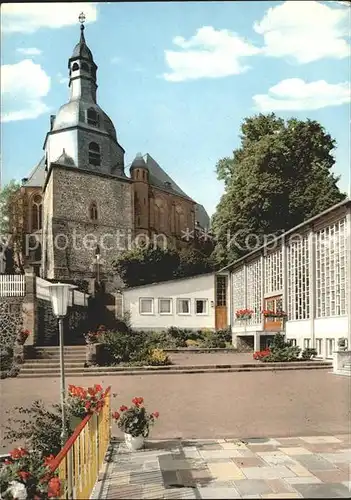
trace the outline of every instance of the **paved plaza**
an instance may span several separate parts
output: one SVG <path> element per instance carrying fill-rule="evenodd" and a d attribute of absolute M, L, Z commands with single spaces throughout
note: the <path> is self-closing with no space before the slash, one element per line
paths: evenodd
<path fill-rule="evenodd" d="M 152 439 L 237 438 L 275 436 L 289 437 L 294 436 L 329 434 L 340 434 L 350 432 L 350 417 L 351 403 L 350 378 L 331 374 L 329 370 L 289 371 L 282 372 L 257 372 L 217 373 L 170 375 L 68 377 L 67 383 L 88 386 L 98 382 L 105 387 L 111 385 L 113 397 L 112 402 L 112 409 L 117 411 L 121 404 L 129 404 L 134 396 L 143 396 L 147 407 L 150 411 L 159 410 L 160 417 L 152 431 Z M 0 380 L 0 391 L 1 399 L 0 410 L 1 424 L 5 425 L 7 418 L 6 411 L 17 405 L 27 407 L 36 399 L 40 399 L 49 404 L 58 402 L 60 397 L 60 383 L 58 378 L 48 378 L 24 379 L 15 378 Z M 12 445 L 7 442 L 1 434 L 1 453 L 6 453 Z M 118 428 L 114 424 L 112 431 L 118 437 Z"/>
<path fill-rule="evenodd" d="M 146 442 L 145 450 L 130 453 L 122 442 L 115 442 L 111 445 L 103 471 L 91 498 L 100 499 L 220 499 L 245 498 L 350 498 L 351 470 L 351 442 L 349 433 L 330 436 L 317 436 L 286 438 L 268 438 L 199 440 L 154 441 Z"/>

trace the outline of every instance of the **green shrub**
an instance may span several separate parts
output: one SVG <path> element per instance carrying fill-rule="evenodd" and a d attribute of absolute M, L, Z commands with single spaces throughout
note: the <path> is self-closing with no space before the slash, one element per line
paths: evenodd
<path fill-rule="evenodd" d="M 104 363 L 108 364 L 126 362 L 133 360 L 144 347 L 146 342 L 145 332 L 137 331 L 129 332 L 107 331 L 100 336 L 100 342 L 104 344 L 105 350 Z"/>
<path fill-rule="evenodd" d="M 169 356 L 161 349 L 156 348 L 152 349 L 148 349 L 145 358 L 145 365 L 156 366 L 161 366 L 168 365 L 172 364 L 170 359 Z"/>
<path fill-rule="evenodd" d="M 60 405 L 53 405 L 48 410 L 42 401 L 36 399 L 29 408 L 15 407 L 9 412 L 8 425 L 4 427 L 7 432 L 4 438 L 11 443 L 15 443 L 24 440 L 30 449 L 34 449 L 46 456 L 52 454 L 56 455 L 61 450 L 61 409 Z M 67 432 L 68 436 L 72 431 L 67 423 Z M 17 416 L 13 417 L 14 412 L 17 412 Z"/>
<path fill-rule="evenodd" d="M 203 330 L 199 332 L 200 346 L 204 348 L 224 348 L 226 347 L 226 343 L 222 336 L 217 333 L 216 331 L 208 330 Z"/>
<path fill-rule="evenodd" d="M 301 354 L 301 358 L 305 360 L 309 360 L 316 356 L 317 356 L 317 352 L 315 348 L 307 348 L 303 350 Z"/>
<path fill-rule="evenodd" d="M 189 347 L 198 347 L 199 345 L 199 341 L 198 341 L 191 339 L 187 339 L 186 342 L 186 346 Z"/>
<path fill-rule="evenodd" d="M 230 328 L 229 327 L 225 329 L 220 329 L 216 331 L 217 336 L 223 340 L 226 344 L 228 343 L 232 344 L 232 333 Z"/>
<path fill-rule="evenodd" d="M 270 346 L 271 353 L 267 356 L 262 359 L 263 362 L 285 362 L 294 361 L 298 360 L 301 350 L 298 346 L 288 346 L 281 348 L 277 349 L 277 347 L 273 352 Z"/>
<path fill-rule="evenodd" d="M 192 330 L 188 329 L 183 329 L 175 327 L 170 327 L 166 332 L 175 342 L 176 343 L 176 347 L 186 347 L 186 340 L 188 339 L 192 339 L 196 340 L 196 338 L 194 338 L 194 333 Z"/>
<path fill-rule="evenodd" d="M 173 349 L 177 347 L 177 342 L 176 338 L 172 337 L 167 331 L 154 331 L 150 332 L 145 332 L 145 342 L 147 347 L 154 348 L 159 348 L 163 349 L 166 348 Z"/>

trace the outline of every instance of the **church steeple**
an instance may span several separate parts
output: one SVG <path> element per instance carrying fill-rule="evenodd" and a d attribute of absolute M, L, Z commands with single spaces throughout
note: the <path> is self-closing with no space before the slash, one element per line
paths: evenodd
<path fill-rule="evenodd" d="M 84 34 L 84 28 L 85 16 L 82 12 L 79 17 L 80 27 L 80 39 L 74 49 L 71 57 L 68 62 L 69 74 L 69 86 L 71 90 L 70 100 L 83 100 L 83 101 L 96 103 L 96 89 L 97 91 L 96 75 L 97 65 L 95 64 L 91 50 L 87 46 Z"/>

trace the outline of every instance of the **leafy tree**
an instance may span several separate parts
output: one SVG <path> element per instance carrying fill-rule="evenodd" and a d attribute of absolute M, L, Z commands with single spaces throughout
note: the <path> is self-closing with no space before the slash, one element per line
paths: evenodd
<path fill-rule="evenodd" d="M 13 247 L 16 246 L 16 240 L 11 233 L 10 220 L 11 202 L 15 193 L 19 190 L 20 185 L 16 180 L 12 180 L 0 190 L 0 257 L 5 263 L 5 274 L 13 274 L 15 271 L 14 252 Z M 18 241 L 17 246 L 18 248 Z"/>
<path fill-rule="evenodd" d="M 244 120 L 242 125 L 241 146 L 233 152 L 233 157 L 220 159 L 216 166 L 218 179 L 224 181 L 225 191 L 218 205 L 212 221 L 212 230 L 216 239 L 216 246 L 213 257 L 221 266 L 247 253 L 256 246 L 263 243 L 263 235 L 272 234 L 277 235 L 292 228 L 344 199 L 345 195 L 337 187 L 338 178 L 331 171 L 335 161 L 333 153 L 337 144 L 318 122 L 310 120 L 303 121 L 292 118 L 286 121 L 272 113 L 267 115 L 260 114 Z"/>
<path fill-rule="evenodd" d="M 194 249 L 185 249 L 180 252 L 174 249 L 163 249 L 159 247 L 154 248 L 150 245 L 137 247 L 123 252 L 115 259 L 114 264 L 115 269 L 127 286 L 135 286 L 162 281 L 166 281 L 171 279 L 199 274 L 211 271 L 213 267 L 209 258 L 198 250 Z"/>

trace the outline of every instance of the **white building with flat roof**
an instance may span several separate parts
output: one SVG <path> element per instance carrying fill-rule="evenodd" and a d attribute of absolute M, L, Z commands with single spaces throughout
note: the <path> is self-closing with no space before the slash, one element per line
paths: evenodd
<path fill-rule="evenodd" d="M 127 289 L 123 291 L 124 311 L 130 312 L 132 328 L 141 329 L 165 329 L 171 326 L 193 329 L 210 328 L 217 329 L 230 327 L 233 335 L 233 346 L 257 350 L 265 348 L 277 332 L 284 332 L 287 338 L 302 348 L 314 347 L 320 357 L 331 358 L 339 338 L 346 338 L 350 349 L 351 339 L 351 201 L 347 199 L 274 239 L 227 266 L 218 272 Z M 237 318 L 237 311 L 247 309 L 252 311 L 250 320 Z"/>

